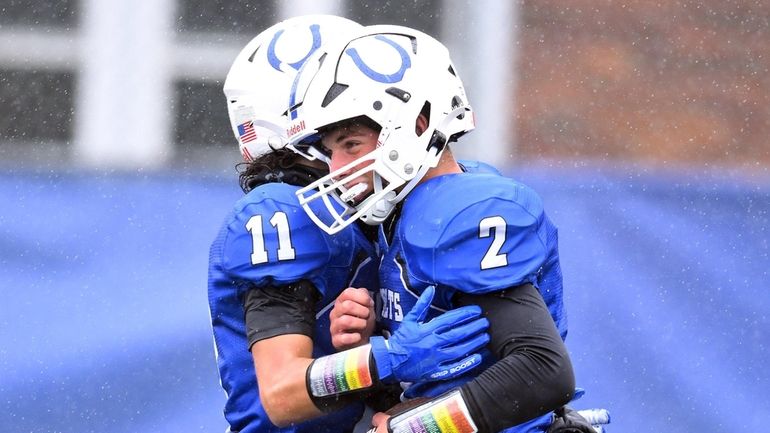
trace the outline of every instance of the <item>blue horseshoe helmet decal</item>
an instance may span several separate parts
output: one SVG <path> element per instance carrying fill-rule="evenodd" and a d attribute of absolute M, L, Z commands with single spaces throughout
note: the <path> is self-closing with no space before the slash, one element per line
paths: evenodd
<path fill-rule="evenodd" d="M 395 83 L 401 81 L 407 69 L 411 67 L 411 60 L 407 52 L 402 46 L 382 35 L 376 35 L 375 39 L 385 42 L 397 51 L 401 59 L 401 65 L 397 71 L 389 74 L 381 73 L 374 70 L 365 63 L 355 48 L 350 48 L 345 51 L 351 58 L 360 71 L 373 80 L 382 83 Z M 289 117 L 293 120 L 297 118 L 296 104 L 297 92 L 297 87 L 302 71 L 295 77 L 291 90 L 289 100 Z M 313 51 L 301 61 L 304 62 Z"/>
<path fill-rule="evenodd" d="M 312 45 L 310 49 L 302 59 L 292 63 L 288 63 L 289 66 L 298 71 L 304 63 L 321 45 L 320 25 L 316 24 L 311 24 L 309 28 L 313 38 Z M 270 64 L 276 70 L 281 71 L 281 64 L 283 63 L 277 56 L 275 50 L 276 45 L 284 30 L 276 32 L 271 41 L 268 47 L 267 57 Z"/>
<path fill-rule="evenodd" d="M 395 83 L 401 81 L 406 71 L 411 65 L 411 60 L 406 50 L 398 44 L 382 35 L 376 35 L 375 39 L 385 42 L 397 51 L 401 58 L 401 66 L 396 72 L 388 74 L 378 72 L 369 67 L 360 56 L 355 48 L 350 48 L 345 51 L 351 58 L 357 67 L 368 77 L 380 83 Z"/>

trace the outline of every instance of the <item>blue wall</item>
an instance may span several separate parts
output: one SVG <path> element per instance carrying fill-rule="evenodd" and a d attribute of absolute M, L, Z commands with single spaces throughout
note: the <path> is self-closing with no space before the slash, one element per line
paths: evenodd
<path fill-rule="evenodd" d="M 207 249 L 224 215 L 241 193 L 233 178 L 150 175 L 20 174 L 0 173 L 0 432 L 55 432 L 225 431 L 221 410 L 224 399 L 215 369 L 206 298 Z M 770 417 L 770 375 L 763 366 L 770 356 L 770 179 L 750 180 L 702 172 L 660 173 L 596 168 L 535 167 L 514 174 L 540 192 L 559 229 L 570 325 L 569 343 L 580 384 L 588 393 L 575 407 L 609 407 L 614 417 L 610 432 L 713 432 L 762 431 Z"/>

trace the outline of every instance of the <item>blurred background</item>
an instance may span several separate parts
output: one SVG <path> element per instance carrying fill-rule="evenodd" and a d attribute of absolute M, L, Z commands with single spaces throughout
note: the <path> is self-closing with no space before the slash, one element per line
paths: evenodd
<path fill-rule="evenodd" d="M 223 401 L 215 365 L 206 294 L 207 250 L 222 219 L 240 194 L 234 167 L 240 157 L 228 123 L 221 86 L 232 60 L 248 40 L 280 19 L 304 13 L 334 13 L 365 23 L 405 24 L 435 35 L 449 46 L 477 114 L 477 129 L 454 147 L 461 157 L 485 161 L 538 190 L 559 230 L 570 328 L 569 340 L 579 385 L 588 391 L 576 408 L 605 407 L 612 411 L 611 432 L 714 432 L 761 431 L 770 419 L 770 376 L 764 364 L 770 357 L 770 171 L 770 2 L 755 0 L 646 1 L 294 0 L 290 1 L 160 0 L 0 0 L 0 432 L 63 432 L 224 431 Z"/>

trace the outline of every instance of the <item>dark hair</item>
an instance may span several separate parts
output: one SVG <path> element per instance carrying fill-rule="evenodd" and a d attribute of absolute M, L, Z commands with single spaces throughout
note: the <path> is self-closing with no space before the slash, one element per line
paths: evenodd
<path fill-rule="evenodd" d="M 304 186 L 324 175 L 329 171 L 302 164 L 303 157 L 288 149 L 282 148 L 264 154 L 252 161 L 237 164 L 236 169 L 239 174 L 239 185 L 245 194 L 262 184 L 273 182 L 282 182 L 300 186 Z"/>
<path fill-rule="evenodd" d="M 354 126 L 364 126 L 369 128 L 379 133 L 382 128 L 379 124 L 367 116 L 363 115 L 356 117 L 345 119 L 323 127 L 319 129 L 322 134 L 326 133 L 330 130 L 335 129 L 346 128 L 350 128 Z"/>

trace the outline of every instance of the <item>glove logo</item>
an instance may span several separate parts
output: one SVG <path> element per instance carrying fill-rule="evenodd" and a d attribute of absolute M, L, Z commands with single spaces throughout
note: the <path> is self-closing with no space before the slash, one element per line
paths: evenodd
<path fill-rule="evenodd" d="M 448 373 L 454 374 L 472 367 L 476 365 L 480 359 L 480 356 L 477 355 L 473 357 L 460 364 L 450 368 Z"/>
<path fill-rule="evenodd" d="M 474 355 L 463 362 L 448 369 L 436 372 L 430 375 L 430 379 L 438 379 L 443 378 L 451 374 L 453 377 L 466 370 L 475 367 L 479 363 L 480 359 L 480 355 Z"/>

